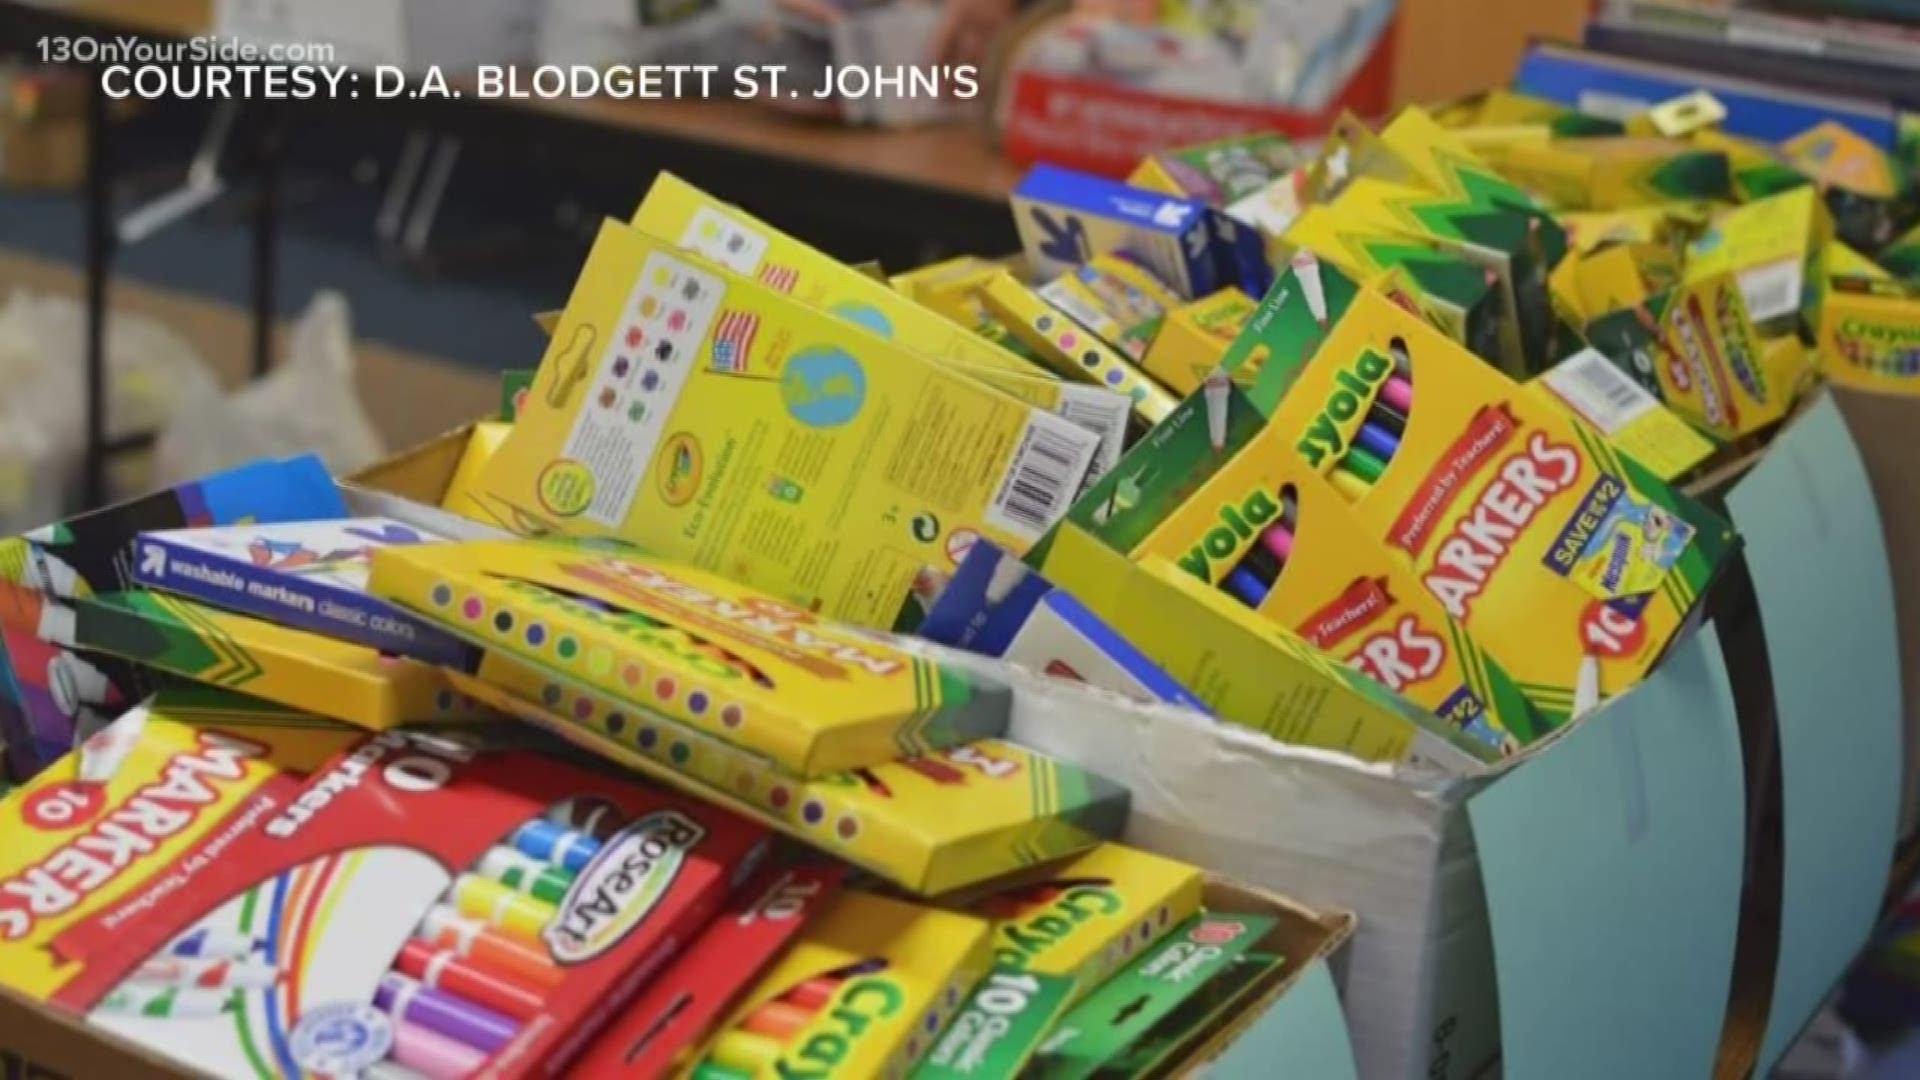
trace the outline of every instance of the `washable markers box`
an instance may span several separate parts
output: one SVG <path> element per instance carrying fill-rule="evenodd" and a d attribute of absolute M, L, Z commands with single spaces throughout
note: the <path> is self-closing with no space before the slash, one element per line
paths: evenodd
<path fill-rule="evenodd" d="M 1631 686 L 1646 673 L 1683 626 L 1737 538 L 1723 521 L 1673 490 L 1563 409 L 1526 392 L 1384 297 L 1362 292 L 1292 383 L 1271 422 L 1294 435 L 1293 452 L 1345 492 L 1366 529 L 1523 689 L 1551 728 Z M 1354 447 L 1390 380 L 1411 384 L 1404 431 L 1390 459 L 1361 477 Z"/>
<path fill-rule="evenodd" d="M 1818 345 L 1821 370 L 1836 384 L 1908 394 L 1920 392 L 1920 283 L 1838 276 L 1830 281 Z"/>
<path fill-rule="evenodd" d="M 1170 702 L 1206 713 L 1207 706 L 1072 596 L 1052 584 L 1011 555 L 985 542 L 974 545 L 916 632 L 934 642 L 1011 662 L 1053 676 L 1089 684 L 1145 702 Z"/>
<path fill-rule="evenodd" d="M 1196 299 L 1232 285 L 1254 294 L 1264 293 L 1270 281 L 1260 234 L 1199 202 L 1045 164 L 1030 170 L 1011 195 L 1018 233 L 1031 270 L 1043 280 L 1059 276 L 1103 253 L 1123 252 L 1139 262 L 1184 299 Z"/>
<path fill-rule="evenodd" d="M 43 999 L 122 1037 L 216 1076 L 356 1075 L 398 1068 L 429 1077 L 525 1077 L 562 1072 L 645 980 L 714 917 L 735 887 L 754 873 L 765 849 L 765 832 L 727 813 L 525 750 L 499 749 L 472 738 L 392 732 L 366 738 L 297 786 L 253 799 L 227 816 L 227 824 L 141 878 L 120 878 L 111 899 L 57 930 L 63 981 Z M 215 788 L 249 756 L 229 745 L 219 767 L 177 764 L 131 796 L 130 808 L 181 791 L 186 779 Z M 218 982 L 204 969 L 166 970 L 179 942 L 219 943 L 233 963 Z M 599 813 L 596 834 L 576 832 L 555 821 L 589 805 Z"/>
<path fill-rule="evenodd" d="M 693 1064 L 688 1059 L 737 1001 L 821 911 L 829 907 L 841 891 L 842 871 L 833 865 L 823 864 L 768 865 L 735 892 L 731 901 L 685 950 L 649 982 L 574 1067 L 576 1075 L 591 1077 L 660 1077 Z"/>
<path fill-rule="evenodd" d="M 815 919 L 709 1039 L 689 1076 L 750 1077 L 803 1076 L 832 1080 L 904 1076 L 923 1056 L 989 966 L 989 927 L 982 919 L 848 889 Z"/>
<path fill-rule="evenodd" d="M 1176 394 L 1185 396 L 1200 389 L 1206 377 L 1217 369 L 1227 350 L 1257 309 L 1257 301 L 1239 289 L 1229 288 L 1198 300 L 1173 308 L 1159 326 L 1141 362 L 1142 371 Z M 1238 378 L 1243 382 L 1250 382 L 1258 366 L 1243 368 Z"/>
<path fill-rule="evenodd" d="M 1412 763 L 1457 775 L 1474 773 L 1498 754 L 1344 664 L 1339 663 L 1164 559 L 1150 558 L 1138 564 L 1070 524 L 1057 533 L 1041 572 L 1077 597 L 1207 702 L 1215 717 L 1267 733 L 1278 741 L 1345 752 L 1361 760 L 1391 764 Z"/>
<path fill-rule="evenodd" d="M 980 296 L 990 313 L 1064 378 L 1098 385 L 1128 397 L 1134 416 L 1147 428 L 1162 420 L 1178 399 L 1145 375 L 1131 359 L 1005 272 L 995 274 L 980 290 Z"/>
<path fill-rule="evenodd" d="M 940 894 L 1079 852 L 1118 835 L 1126 822 L 1131 797 L 1126 788 L 1077 766 L 995 738 L 815 779 L 800 778 L 757 755 L 664 716 L 553 680 L 530 668 L 491 657 L 478 678 L 453 675 L 456 687 L 500 712 L 554 732 L 577 745 L 708 801 L 729 807 L 915 893 Z"/>
<path fill-rule="evenodd" d="M 139 536 L 133 567 L 135 581 L 144 586 L 393 654 L 451 667 L 471 666 L 475 649 L 429 623 L 365 593 L 371 551 L 392 546 L 441 542 L 441 538 L 387 518 L 361 518 L 334 521 L 145 532 Z"/>
<path fill-rule="evenodd" d="M 1022 551 L 1041 536 L 1077 493 L 1100 446 L 1098 435 L 976 382 L 970 376 L 631 228 L 605 224 L 542 362 L 529 402 L 483 476 L 481 491 L 568 535 L 613 535 L 663 557 L 717 572 L 828 616 L 881 630 L 896 624 L 917 584 L 952 568 L 967 542 L 980 535 Z"/>
<path fill-rule="evenodd" d="M 1120 253 L 1096 255 L 1086 263 L 1039 286 L 1037 295 L 1134 361 L 1140 361 L 1166 314 L 1182 302 L 1148 271 Z"/>
<path fill-rule="evenodd" d="M 743 277 L 756 280 L 804 304 L 831 313 L 929 357 L 1019 373 L 1032 373 L 1034 366 L 917 302 L 907 293 L 844 264 L 734 207 L 712 197 L 670 173 L 659 172 L 630 224 Z"/>
<path fill-rule="evenodd" d="M 476 719 L 485 714 L 452 690 L 440 669 L 409 660 L 385 657 L 370 648 L 220 610 L 163 593 L 134 590 L 73 602 L 70 621 L 54 637 L 59 644 L 118 657 L 177 676 L 374 730 L 412 723 Z"/>
<path fill-rule="evenodd" d="M 389 548 L 375 553 L 369 591 L 435 622 L 466 639 L 579 688 L 663 714 L 728 743 L 755 752 L 798 776 L 819 777 L 999 735 L 1006 726 L 1011 691 L 824 619 L 717 575 L 612 549 L 528 541 Z"/>
<path fill-rule="evenodd" d="M 17 711 L 0 709 L 0 739 L 10 747 L 9 764 L 24 777 L 64 755 L 79 735 L 89 734 L 160 685 L 145 668 L 109 657 L 80 655 L 42 634 L 42 622 L 54 627 L 70 622 L 70 600 L 127 588 L 132 582 L 132 541 L 143 530 L 224 525 L 246 520 L 268 523 L 344 516 L 348 512 L 330 476 L 318 459 L 310 455 L 281 461 L 262 461 L 80 515 L 17 537 L 0 540 L 0 643 Z"/>
<path fill-rule="evenodd" d="M 1178 1061 L 1183 1048 L 1197 1039 L 1214 1021 L 1234 1011 L 1289 961 L 1267 944 L 1276 922 L 1273 918 L 1209 912 L 1193 916 L 1159 944 L 1065 1015 L 1044 1049 L 1023 1075 L 1039 1080 L 1090 1080 L 1095 1077 L 1132 1080 L 1160 1074 Z"/>

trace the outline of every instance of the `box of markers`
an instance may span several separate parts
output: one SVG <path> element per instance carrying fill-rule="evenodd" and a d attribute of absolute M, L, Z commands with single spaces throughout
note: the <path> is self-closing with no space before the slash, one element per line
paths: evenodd
<path fill-rule="evenodd" d="M 1829 282 L 1818 343 L 1820 367 L 1834 383 L 1858 388 L 1911 394 L 1920 389 L 1920 283 L 1838 276 Z"/>
<path fill-rule="evenodd" d="M 949 570 L 971 540 L 982 535 L 1022 551 L 1042 534 L 1078 491 L 1099 449 L 1100 436 L 999 392 L 900 344 L 800 303 L 766 284 L 736 275 L 632 228 L 608 222 L 603 228 L 550 345 L 525 409 L 483 474 L 480 493 L 568 535 L 616 535 L 662 557 L 710 569 L 831 617 L 884 630 L 899 620 L 916 585 Z"/>
<path fill-rule="evenodd" d="M 715 915 L 735 887 L 754 873 L 765 847 L 765 832 L 733 815 L 522 750 L 492 748 L 473 738 L 395 733 L 367 737 L 301 782 L 281 777 L 277 791 L 245 786 L 268 747 L 232 739 L 180 751 L 114 778 L 102 818 L 50 834 L 21 868 L 90 851 L 105 828 L 160 829 L 176 821 L 205 830 L 149 857 L 90 902 L 29 929 L 64 962 L 38 977 L 33 992 L 55 1008 L 217 1077 L 414 1074 L 431 1078 L 547 1076 L 571 1062 L 638 987 Z M 593 833 L 572 830 L 560 821 L 593 821 Z M 202 811 L 160 814 L 167 801 Z M 203 792 L 232 801 L 208 807 Z"/>
<path fill-rule="evenodd" d="M 457 687 L 500 712 L 546 729 L 603 757 L 758 820 L 918 894 L 945 893 L 1081 851 L 1120 834 L 1131 802 L 1128 790 L 1076 765 L 994 738 L 814 779 L 795 775 L 763 757 L 650 709 L 609 698 L 493 655 L 476 678 L 453 675 Z"/>
<path fill-rule="evenodd" d="M 10 765 L 24 778 L 70 750 L 77 734 L 87 735 L 159 686 L 153 675 L 137 665 L 98 655 L 83 656 L 54 640 L 56 627 L 70 621 L 70 601 L 131 586 L 134 538 L 144 530 L 225 525 L 245 520 L 269 523 L 345 516 L 346 510 L 333 481 L 317 458 L 308 456 L 279 461 L 263 461 L 81 515 L 16 538 L 0 540 L 0 642 L 16 711 L 0 710 L 0 739 L 11 748 Z"/>
<path fill-rule="evenodd" d="M 979 298 L 994 318 L 1062 377 L 1107 388 L 1128 397 L 1134 415 L 1146 428 L 1162 419 L 1177 399 L 1149 377 L 1128 356 L 1006 272 L 998 272 L 979 287 Z"/>
<path fill-rule="evenodd" d="M 985 542 L 974 545 L 915 633 L 921 637 L 952 647 L 1002 659 L 1053 676 L 1088 683 L 1144 702 L 1163 701 L 1206 712 L 1206 705 L 1083 605 L 1011 555 Z"/>
<path fill-rule="evenodd" d="M 449 687 L 442 670 L 414 661 L 383 656 L 371 648 L 217 609 L 164 593 L 133 589 L 73 602 L 60 626 L 48 634 L 58 644 L 127 660 L 184 679 L 220 687 L 376 731 L 400 725 L 477 718 L 478 710 Z"/>
<path fill-rule="evenodd" d="M 1011 693 L 960 670 L 907 653 L 884 640 L 832 623 L 758 590 L 709 573 L 609 547 L 527 541 L 389 548 L 375 553 L 369 590 L 475 643 L 574 686 L 660 713 L 805 776 L 819 777 L 999 735 L 1005 728 Z"/>
<path fill-rule="evenodd" d="M 840 895 L 843 872 L 829 863 L 798 863 L 790 865 L 769 864 L 735 892 L 731 901 L 688 946 L 641 991 L 575 1066 L 577 1076 L 656 1078 L 691 1066 L 694 1054 L 738 1001 L 808 925 Z"/>
<path fill-rule="evenodd" d="M 1041 298 L 1068 315 L 1075 322 L 1137 363 L 1141 360 L 1167 313 L 1184 302 L 1144 268 L 1122 253 L 1098 254 L 1084 264 L 1041 284 L 1036 291 Z"/>
<path fill-rule="evenodd" d="M 905 1076 L 923 1057 L 990 965 L 989 924 L 971 916 L 849 889 L 830 903 L 721 1023 L 696 1056 L 694 1075 L 715 1078 L 798 1076 L 830 1078 Z"/>
<path fill-rule="evenodd" d="M 1292 452 L 1346 495 L 1364 528 L 1524 690 L 1551 726 L 1624 690 L 1642 677 L 1677 635 L 1737 540 L 1727 524 L 1672 489 L 1567 412 L 1526 392 L 1384 297 L 1363 291 L 1296 375 L 1270 422 L 1290 436 Z M 1360 442 L 1382 402 L 1407 419 L 1388 461 Z"/>
<path fill-rule="evenodd" d="M 1256 311 L 1258 302 L 1239 289 L 1230 288 L 1174 308 L 1161 323 L 1140 363 L 1143 371 L 1175 394 L 1188 395 L 1200 389 L 1206 377 L 1218 367 L 1226 351 Z M 1257 371 L 1257 366 L 1242 369 L 1241 381 L 1249 381 Z"/>
<path fill-rule="evenodd" d="M 1569 210 L 1605 210 L 1674 201 L 1733 200 L 1733 184 L 1728 157 L 1724 152 L 1698 147 L 1682 140 L 1636 137 L 1562 139 L 1517 143 L 1504 148 L 1499 156 L 1499 173 L 1541 195 L 1557 207 Z"/>
<path fill-rule="evenodd" d="M 366 594 L 366 581 L 372 551 L 386 547 L 440 542 L 440 538 L 391 519 L 358 518 L 343 520 L 143 532 L 138 539 L 132 574 L 138 585 L 400 656 L 462 669 L 475 663 L 474 648 L 426 621 Z"/>

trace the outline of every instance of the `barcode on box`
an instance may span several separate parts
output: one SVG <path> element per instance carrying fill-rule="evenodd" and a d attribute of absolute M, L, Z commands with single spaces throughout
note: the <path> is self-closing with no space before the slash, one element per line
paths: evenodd
<path fill-rule="evenodd" d="M 1802 268 L 1798 259 L 1790 259 L 1744 272 L 1739 275 L 1739 287 L 1752 321 L 1759 324 L 1797 312 L 1801 299 Z"/>
<path fill-rule="evenodd" d="M 1604 434 L 1613 435 L 1636 419 L 1658 406 L 1658 400 L 1597 350 L 1588 348 L 1568 358 L 1542 376 L 1548 387 L 1569 407 Z"/>
<path fill-rule="evenodd" d="M 1099 442 L 1084 484 L 1090 485 L 1116 465 L 1124 448 L 1124 437 L 1131 410 L 1131 400 L 1125 395 L 1093 387 L 1063 385 L 1061 404 L 1055 413 L 1076 426 L 1097 436 Z"/>
<path fill-rule="evenodd" d="M 1031 544 L 1064 515 L 1079 489 L 1098 445 L 1095 435 L 1051 414 L 1036 412 L 1032 414 L 996 496 L 985 515 L 988 523 Z"/>

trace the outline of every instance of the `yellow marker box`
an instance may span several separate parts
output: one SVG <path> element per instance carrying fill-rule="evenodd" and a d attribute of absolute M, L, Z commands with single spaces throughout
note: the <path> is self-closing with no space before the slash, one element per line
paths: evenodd
<path fill-rule="evenodd" d="M 1920 395 L 1920 283 L 1841 276 L 1830 281 L 1818 344 L 1820 366 L 1834 383 L 1874 390 Z"/>
<path fill-rule="evenodd" d="M 1395 353 L 1407 355 L 1412 399 L 1405 429 L 1377 481 L 1360 483 L 1354 507 L 1371 535 L 1492 655 L 1553 726 L 1634 684 L 1659 657 L 1716 571 L 1733 534 L 1727 526 L 1673 491 L 1564 411 L 1528 393 L 1383 297 L 1362 292 L 1282 399 L 1271 422 L 1294 433 L 1294 451 L 1327 476 L 1341 470 L 1375 393 L 1396 370 Z"/>
<path fill-rule="evenodd" d="M 455 685 L 489 707 L 555 732 L 608 759 L 755 819 L 919 894 L 937 894 L 978 884 L 1039 863 L 1071 855 L 1121 831 L 1130 800 L 1125 788 L 1085 770 L 1002 740 L 986 739 L 950 749 L 812 780 L 784 771 L 766 757 L 730 744 L 655 711 L 636 708 L 494 654 L 477 677 L 454 676 Z"/>
<path fill-rule="evenodd" d="M 1149 558 L 1137 565 L 1070 523 L 1057 532 L 1041 573 L 1077 598 L 1201 699 L 1222 719 L 1266 733 L 1283 742 L 1342 751 L 1362 760 L 1389 763 L 1417 761 L 1456 775 L 1471 772 L 1495 757 L 1357 672 L 1321 654 L 1290 633 L 1250 612 L 1165 559 Z"/>
<path fill-rule="evenodd" d="M 1149 427 L 1165 418 L 1178 403 L 1178 399 L 1139 370 L 1130 360 L 1006 273 L 996 274 L 982 289 L 981 295 L 989 310 L 1062 376 L 1104 387 L 1129 396 L 1135 416 Z"/>
<path fill-rule="evenodd" d="M 1374 538 L 1345 496 L 1293 450 L 1294 431 L 1278 423 L 1268 425 L 1131 551 L 1134 559 L 1167 559 L 1199 583 L 1218 590 L 1237 567 L 1260 576 L 1266 590 L 1256 614 L 1414 704 L 1491 756 L 1510 754 L 1547 734 L 1547 728 L 1519 687 Z M 1283 545 L 1270 542 L 1266 534 L 1277 526 L 1287 536 Z M 1283 563 L 1273 548 L 1286 551 Z"/>
<path fill-rule="evenodd" d="M 76 750 L 1 799 L 0 803 L 0 985 L 45 1002 L 89 971 L 80 936 L 113 956 L 112 935 L 99 919 L 130 899 L 157 889 L 183 858 L 217 834 L 231 816 L 273 788 L 273 798 L 284 799 L 300 778 L 365 737 L 360 731 L 215 691 L 167 691 L 133 708 Z M 72 959 L 63 959 L 55 943 L 64 942 Z"/>
<path fill-rule="evenodd" d="M 965 915 L 848 889 L 812 920 L 721 1023 L 680 1077 L 690 1080 L 704 1063 L 761 1080 L 795 1077 L 846 1080 L 905 1076 L 920 1059 L 989 969 L 991 952 L 988 923 Z M 800 1028 L 785 1039 L 745 1031 L 741 1025 L 758 1010 L 806 985 L 832 988 L 831 995 Z"/>
<path fill-rule="evenodd" d="M 1587 347 L 1527 383 L 1527 388 L 1565 408 L 1607 438 L 1614 446 L 1667 483 L 1675 483 L 1705 462 L 1714 452 L 1717 446 L 1596 350 Z"/>
<path fill-rule="evenodd" d="M 715 571 L 834 618 L 880 629 L 894 625 L 914 588 L 951 569 L 977 536 L 1023 552 L 1066 510 L 1099 450 L 1099 435 L 989 388 L 956 370 L 690 256 L 636 230 L 608 222 L 601 233 L 511 432 L 482 477 L 483 492 L 569 535 L 617 535 L 656 555 Z"/>
<path fill-rule="evenodd" d="M 1181 304 L 1183 300 L 1145 270 L 1118 254 L 1100 254 L 1039 287 L 1038 295 L 1133 361 L 1140 361 L 1154 332 L 1170 310 Z"/>
<path fill-rule="evenodd" d="M 1558 206 L 1571 210 L 1613 210 L 1681 200 L 1731 199 L 1732 185 L 1728 157 L 1722 152 L 1700 148 L 1685 142 L 1656 138 L 1582 138 L 1503 146 L 1499 165 L 1505 176 L 1544 195 Z"/>
<path fill-rule="evenodd" d="M 1196 867 L 1115 843 L 1106 843 L 1073 859 L 995 885 L 984 895 L 964 899 L 965 910 L 993 921 L 993 955 L 995 971 L 1019 971 L 1074 978 L 1076 1000 L 1202 908 L 1203 872 Z"/>
<path fill-rule="evenodd" d="M 374 731 L 398 725 L 475 718 L 483 712 L 451 690 L 442 670 L 419 662 L 386 657 L 371 648 L 229 612 L 163 593 L 134 590 L 74 601 L 73 645 L 118 656 L 182 677 Z"/>
<path fill-rule="evenodd" d="M 884 282 L 846 265 L 668 173 L 661 172 L 631 221 L 638 229 L 694 253 L 742 277 L 752 279 L 805 304 L 847 320 L 930 357 L 1019 372 L 1029 370 L 1030 365 L 911 300 Z"/>
<path fill-rule="evenodd" d="M 977 684 L 964 673 L 918 657 L 713 574 L 604 547 L 526 541 L 449 544 L 384 549 L 375 554 L 368 591 L 418 613 L 470 641 L 581 687 L 660 712 L 727 742 L 759 753 L 795 774 L 817 777 L 994 736 L 1004 730 L 1010 694 L 1005 688 Z"/>
<path fill-rule="evenodd" d="M 1229 288 L 1171 310 L 1162 323 L 1141 363 L 1146 373 L 1177 394 L 1184 396 L 1198 391 L 1209 374 L 1217 368 L 1226 351 L 1258 308 L 1258 301 L 1236 288 Z M 1258 364 L 1248 364 L 1233 372 L 1235 380 L 1249 385 L 1260 369 Z"/>
<path fill-rule="evenodd" d="M 1705 233 L 1689 245 L 1682 281 L 1692 284 L 1720 274 L 1736 273 L 1750 318 L 1762 332 L 1770 334 L 1794 331 L 1803 312 L 1811 326 L 1814 309 L 1804 306 L 1810 298 L 1804 294 L 1808 283 L 1817 278 L 1820 261 L 1834 237 L 1834 221 L 1816 187 L 1805 185 L 1731 209 L 1712 222 Z"/>

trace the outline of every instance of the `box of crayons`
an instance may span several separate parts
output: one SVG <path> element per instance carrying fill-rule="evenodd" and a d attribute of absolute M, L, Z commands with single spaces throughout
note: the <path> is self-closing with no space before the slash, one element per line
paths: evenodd
<path fill-rule="evenodd" d="M 369 590 L 471 641 L 617 702 L 657 712 L 765 758 L 798 775 L 818 777 L 998 735 L 1006 725 L 1010 691 L 980 683 L 964 672 L 903 652 L 878 637 L 860 634 L 720 576 L 610 548 L 539 542 L 500 542 L 390 548 L 375 553 Z"/>
<path fill-rule="evenodd" d="M 919 586 L 950 568 L 970 539 L 983 536 L 1024 552 L 1076 496 L 1100 448 L 1102 436 L 1000 391 L 885 335 L 801 303 L 763 280 L 741 276 L 632 227 L 604 224 L 547 350 L 525 408 L 482 474 L 479 497 L 514 507 L 548 532 L 622 538 L 658 556 L 714 571 L 829 617 L 880 630 L 895 626 Z"/>
<path fill-rule="evenodd" d="M 164 593 L 130 590 L 73 602 L 50 638 L 60 644 L 111 655 L 186 679 L 248 694 L 261 699 L 377 731 L 404 724 L 477 718 L 478 710 L 450 688 L 441 669 L 413 661 L 383 656 L 371 648 L 221 610 Z"/>
<path fill-rule="evenodd" d="M 21 863 L 22 873 L 48 860 L 73 865 L 106 828 L 193 830 L 138 864 L 148 873 L 98 894 L 97 902 L 44 925 L 36 941 L 47 958 L 20 964 L 28 972 L 44 968 L 35 995 L 117 1035 L 214 1076 L 390 1074 L 433 1078 L 535 1076 L 562 1069 L 637 988 L 632 972 L 655 970 L 706 924 L 762 860 L 767 834 L 728 813 L 523 750 L 494 749 L 475 739 L 389 733 L 366 737 L 300 782 L 262 766 L 267 747 L 242 734 L 198 739 L 114 778 L 105 816 L 36 832 L 47 839 Z M 47 797 L 28 794 L 8 804 L 45 818 Z"/>
<path fill-rule="evenodd" d="M 848 889 L 815 918 L 706 1041 L 691 1075 L 707 1080 L 736 1080 L 765 1076 L 841 1078 L 903 1076 L 919 1062 L 990 965 L 989 926 L 983 919 Z"/>
<path fill-rule="evenodd" d="M 695 1063 L 689 1058 L 766 969 L 821 912 L 829 908 L 841 891 L 842 871 L 830 863 L 798 863 L 791 865 L 769 865 L 737 891 L 728 905 L 688 947 L 650 982 L 575 1066 L 577 1076 L 598 1078 L 617 1077 L 651 1078 L 679 1073 Z"/>
<path fill-rule="evenodd" d="M 15 711 L 0 710 L 0 739 L 11 748 L 11 766 L 25 777 L 63 756 L 75 743 L 158 687 L 152 675 L 141 667 L 112 657 L 82 656 L 55 640 L 59 627 L 71 622 L 70 601 L 132 586 L 132 542 L 144 530 L 228 525 L 245 519 L 265 523 L 341 517 L 348 511 L 320 460 L 306 456 L 286 460 L 259 462 L 97 510 L 0 542 L 0 635 L 8 677 L 16 690 Z"/>
<path fill-rule="evenodd" d="M 1119 834 L 1130 804 L 1128 790 L 1086 770 L 1002 740 L 988 739 L 810 780 L 785 770 L 767 759 L 650 709 L 614 700 L 500 657 L 490 657 L 477 679 L 454 674 L 455 686 L 497 711 L 547 729 L 600 755 L 768 824 L 918 894 L 944 893 L 1080 851 Z"/>
<path fill-rule="evenodd" d="M 1819 353 L 1822 369 L 1835 383 L 1867 389 L 1912 394 L 1920 391 L 1920 283 L 1838 276 L 1830 281 L 1819 338 Z"/>
<path fill-rule="evenodd" d="M 377 517 L 341 520 L 142 532 L 132 564 L 134 580 L 147 588 L 165 591 L 210 605 L 365 646 L 387 653 L 451 667 L 469 667 L 474 661 L 474 648 L 422 619 L 365 594 L 371 551 L 385 547 L 438 542 L 442 539 L 397 521 Z"/>

